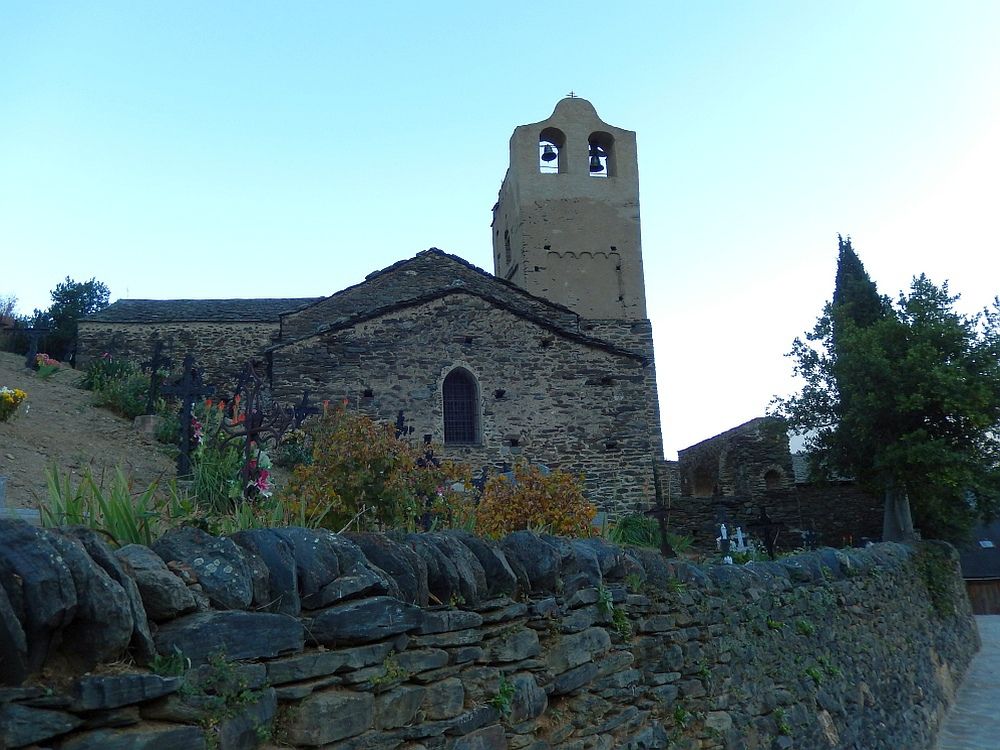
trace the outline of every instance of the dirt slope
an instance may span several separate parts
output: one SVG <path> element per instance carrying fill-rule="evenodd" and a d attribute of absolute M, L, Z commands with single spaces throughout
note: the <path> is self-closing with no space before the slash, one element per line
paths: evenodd
<path fill-rule="evenodd" d="M 37 507 L 37 499 L 47 494 L 45 472 L 52 464 L 79 477 L 89 466 L 96 478 L 112 476 L 116 466 L 121 466 L 137 488 L 144 488 L 154 480 L 171 478 L 175 470 L 174 462 L 163 452 L 158 444 L 133 431 L 130 422 L 91 404 L 92 394 L 77 387 L 80 373 L 67 368 L 45 382 L 23 366 L 23 357 L 0 352 L 0 385 L 27 391 L 29 410 L 22 405 L 16 417 L 7 422 L 0 422 L 0 476 L 7 476 L 6 506 L 23 508 Z"/>

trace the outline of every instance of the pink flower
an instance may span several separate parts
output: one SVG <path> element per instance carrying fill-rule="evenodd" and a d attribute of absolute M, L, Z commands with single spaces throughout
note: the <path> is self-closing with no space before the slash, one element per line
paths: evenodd
<path fill-rule="evenodd" d="M 270 493 L 270 489 L 268 480 L 270 473 L 267 469 L 261 469 L 259 474 L 254 484 L 254 485 L 261 495 L 267 497 Z"/>
<path fill-rule="evenodd" d="M 200 442 L 202 437 L 202 432 L 203 428 L 200 422 L 196 418 L 192 416 L 191 421 L 191 425 L 192 439 L 196 442 Z"/>

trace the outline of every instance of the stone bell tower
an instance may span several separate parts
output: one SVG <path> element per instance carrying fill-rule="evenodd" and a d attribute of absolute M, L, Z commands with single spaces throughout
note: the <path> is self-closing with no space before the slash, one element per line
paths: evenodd
<path fill-rule="evenodd" d="M 494 207 L 492 224 L 495 274 L 534 294 L 570 307 L 584 318 L 598 320 L 634 320 L 646 318 L 640 232 L 636 133 L 605 124 L 589 101 L 572 95 L 559 101 L 549 119 L 516 128 L 510 140 L 510 165 Z"/>

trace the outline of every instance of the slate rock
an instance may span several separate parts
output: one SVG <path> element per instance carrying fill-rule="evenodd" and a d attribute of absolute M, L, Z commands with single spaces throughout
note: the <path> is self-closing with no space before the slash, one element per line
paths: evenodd
<path fill-rule="evenodd" d="M 183 527 L 169 531 L 152 545 L 153 550 L 166 562 L 177 561 L 191 568 L 195 573 L 204 592 L 213 606 L 221 609 L 240 610 L 245 609 L 251 604 L 253 597 L 253 583 L 252 574 L 243 551 L 231 539 L 215 537 L 195 527 Z"/>
<path fill-rule="evenodd" d="M 425 612 L 420 626 L 415 630 L 419 634 L 431 634 L 455 631 L 478 627 L 483 624 L 483 616 L 475 612 L 451 609 L 439 609 Z"/>
<path fill-rule="evenodd" d="M 313 609 L 319 609 L 343 600 L 363 596 L 387 595 L 397 599 L 401 593 L 393 578 L 366 558 L 360 547 L 348 538 L 337 534 L 328 533 L 323 541 L 338 555 L 339 575 L 332 581 L 328 583 L 314 596 L 304 601 L 304 606 Z"/>
<path fill-rule="evenodd" d="M 399 600 L 425 608 L 428 603 L 427 564 L 410 547 L 385 535 L 372 533 L 350 535 L 351 540 L 355 542 L 369 560 L 394 579 L 399 589 Z"/>
<path fill-rule="evenodd" d="M 92 676 L 84 676 L 75 681 L 70 690 L 72 698 L 71 710 L 78 711 L 106 710 L 150 700 L 172 693 L 179 689 L 183 682 L 181 677 L 163 677 L 155 674 L 139 673 L 131 674 Z"/>
<path fill-rule="evenodd" d="M 87 671 L 102 662 L 115 660 L 125 652 L 132 638 L 134 623 L 129 599 L 123 587 L 113 580 L 87 553 L 82 543 L 57 533 L 50 533 L 49 541 L 59 552 L 69 568 L 76 591 L 78 605 L 72 621 L 60 633 L 61 646 L 58 652 L 80 671 Z M 86 648 L 80 648 L 80 644 L 86 644 Z"/>
<path fill-rule="evenodd" d="M 28 671 L 32 672 L 41 667 L 48 655 L 50 646 L 61 630 L 73 620 L 78 604 L 72 574 L 59 552 L 49 541 L 49 534 L 20 520 L 0 518 L 0 584 L 5 590 L 10 606 L 22 627 L 26 638 Z"/>
<path fill-rule="evenodd" d="M 513 690 L 509 720 L 513 725 L 536 718 L 542 715 L 546 709 L 548 704 L 546 692 L 538 685 L 534 676 L 529 673 L 520 673 L 514 675 L 510 680 Z"/>
<path fill-rule="evenodd" d="M 161 626 L 154 637 L 159 654 L 169 655 L 178 650 L 195 665 L 205 664 L 210 657 L 220 653 L 228 660 L 244 660 L 268 658 L 302 651 L 304 642 L 304 630 L 301 622 L 289 616 L 271 613 L 255 613 L 239 611 L 212 611 L 189 614 Z"/>
<path fill-rule="evenodd" d="M 277 700 L 274 688 L 268 688 L 263 690 L 257 700 L 245 705 L 234 715 L 223 720 L 215 727 L 216 747 L 220 750 L 249 750 L 258 746 L 260 739 L 258 730 L 271 726 L 277 711 Z"/>
<path fill-rule="evenodd" d="M 250 571 L 252 592 L 251 607 L 256 611 L 264 611 L 270 603 L 270 576 L 268 568 L 260 556 L 250 550 L 240 547 Z"/>
<path fill-rule="evenodd" d="M 69 713 L 30 707 L 12 703 L 0 704 L 0 747 L 18 748 L 40 742 L 66 733 L 83 724 L 83 720 Z"/>
<path fill-rule="evenodd" d="M 594 627 L 578 633 L 564 636 L 547 650 L 546 660 L 551 670 L 555 673 L 559 673 L 591 661 L 596 657 L 607 653 L 611 646 L 610 636 L 604 628 Z"/>
<path fill-rule="evenodd" d="M 475 731 L 456 740 L 451 750 L 507 750 L 508 746 L 503 727 L 497 723 Z"/>
<path fill-rule="evenodd" d="M 461 679 L 454 676 L 428 685 L 424 703 L 424 709 L 426 718 L 431 721 L 449 719 L 456 717 L 462 712 L 465 699 L 465 688 Z"/>
<path fill-rule="evenodd" d="M 502 717 L 500 711 L 492 705 L 478 705 L 464 712 L 448 722 L 449 726 L 446 730 L 446 734 L 459 736 L 466 735 L 486 725 L 497 723 Z"/>
<path fill-rule="evenodd" d="M 301 612 L 298 577 L 293 544 L 273 529 L 251 529 L 235 533 L 230 538 L 242 548 L 257 555 L 268 570 L 266 611 L 296 616 Z"/>
<path fill-rule="evenodd" d="M 380 730 L 393 729 L 410 723 L 415 717 L 425 698 L 426 688 L 420 686 L 400 685 L 386 692 L 376 696 L 374 708 L 375 728 Z"/>
<path fill-rule="evenodd" d="M 581 589 L 598 588 L 603 585 L 603 579 L 601 566 L 596 553 L 591 546 L 577 544 L 577 540 L 570 540 L 549 535 L 542 535 L 542 539 L 558 550 L 560 554 L 560 577 L 562 581 L 562 596 L 569 597 Z"/>
<path fill-rule="evenodd" d="M 302 700 L 285 725 L 285 739 L 293 745 L 320 746 L 360 734 L 374 725 L 374 697 L 369 693 L 360 693 L 331 689 L 310 696 Z"/>
<path fill-rule="evenodd" d="M 133 631 L 129 649 L 137 663 L 145 665 L 152 659 L 156 652 L 144 604 L 136 581 L 97 531 L 81 526 L 60 528 L 60 533 L 75 539 L 83 545 L 91 559 L 105 571 L 109 577 L 121 586 L 127 597 L 133 622 Z"/>
<path fill-rule="evenodd" d="M 203 730 L 193 726 L 160 726 L 142 725 L 138 727 L 122 729 L 101 729 L 73 736 L 60 744 L 60 750 L 182 750 L 205 750 L 206 744 Z"/>
<path fill-rule="evenodd" d="M 491 640 L 487 649 L 491 662 L 518 662 L 538 655 L 541 649 L 537 632 L 529 628 L 518 628 L 509 632 L 499 635 Z"/>
<path fill-rule="evenodd" d="M 513 532 L 500 541 L 500 546 L 509 561 L 519 563 L 527 576 L 531 590 L 543 592 L 555 592 L 559 576 L 561 556 L 558 550 L 530 531 L 523 530 Z"/>
<path fill-rule="evenodd" d="M 0 586 L 0 685 L 20 685 L 28 675 L 27 644 L 25 633 L 12 608 L 5 589 Z"/>
<path fill-rule="evenodd" d="M 405 648 L 394 640 L 331 651 L 312 650 L 296 655 L 271 660 L 266 664 L 268 682 L 276 685 L 318 677 L 328 676 L 345 670 L 358 670 L 383 663 L 389 654 Z"/>
<path fill-rule="evenodd" d="M 461 597 L 467 606 L 476 606 L 480 601 L 489 598 L 488 588 L 484 569 L 477 556 L 455 536 L 441 533 L 430 533 L 422 535 L 435 546 L 455 565 L 459 577 Z"/>
<path fill-rule="evenodd" d="M 551 687 L 551 695 L 556 696 L 563 695 L 577 690 L 591 682 L 598 673 L 598 666 L 592 662 L 588 662 L 558 675 L 553 681 Z"/>
<path fill-rule="evenodd" d="M 196 604 L 194 596 L 181 579 L 170 571 L 162 558 L 148 547 L 136 544 L 129 544 L 113 552 L 117 559 L 127 566 L 133 577 L 140 594 L 148 618 L 155 622 L 163 622 L 195 610 Z"/>
<path fill-rule="evenodd" d="M 292 553 L 295 563 L 300 596 L 303 600 L 303 606 L 307 606 L 305 600 L 317 595 L 323 588 L 340 574 L 340 564 L 336 548 L 328 541 L 332 534 L 327 531 L 308 529 L 297 526 L 272 530 L 291 545 Z"/>
<path fill-rule="evenodd" d="M 632 570 L 634 563 L 628 559 L 623 549 L 599 537 L 594 537 L 587 539 L 575 539 L 570 542 L 574 547 L 588 549 L 593 552 L 598 561 L 603 581 L 623 581 Z"/>
<path fill-rule="evenodd" d="M 438 603 L 447 604 L 456 601 L 459 597 L 463 597 L 462 586 L 458 570 L 453 562 L 437 546 L 420 534 L 409 534 L 404 537 L 406 543 L 420 558 L 426 564 L 427 574 L 427 581 L 429 593 Z"/>
<path fill-rule="evenodd" d="M 441 536 L 457 539 L 460 543 L 474 554 L 484 571 L 486 583 L 486 588 L 482 598 L 492 598 L 505 595 L 514 597 L 518 590 L 518 580 L 511 566 L 502 550 L 496 545 L 467 532 L 459 530 L 450 530 L 441 532 Z"/>
<path fill-rule="evenodd" d="M 341 603 L 315 613 L 315 617 L 309 621 L 308 630 L 311 639 L 322 645 L 346 645 L 367 643 L 382 640 L 397 634 L 416 630 L 423 621 L 423 610 L 390 597 L 379 596 Z"/>

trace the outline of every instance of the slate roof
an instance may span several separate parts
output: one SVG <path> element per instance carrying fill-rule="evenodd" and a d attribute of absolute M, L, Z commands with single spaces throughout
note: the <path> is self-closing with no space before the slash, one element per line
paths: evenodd
<path fill-rule="evenodd" d="M 291 331 L 291 337 L 298 337 L 307 331 L 314 331 L 321 325 L 349 317 L 363 315 L 435 293 L 445 288 L 464 287 L 483 295 L 503 300 L 507 305 L 548 320 L 569 330 L 578 330 L 579 316 L 569 308 L 541 297 L 535 296 L 509 281 L 499 278 L 463 259 L 436 248 L 430 248 L 370 274 L 360 283 L 347 287 L 300 310 L 282 315 L 282 337 Z"/>
<path fill-rule="evenodd" d="M 969 542 L 963 545 L 959 550 L 960 561 L 963 579 L 983 580 L 1000 579 L 1000 521 L 995 521 L 991 524 L 977 526 L 973 531 Z M 992 543 L 993 547 L 983 546 L 981 542 Z"/>
<path fill-rule="evenodd" d="M 170 300 L 120 299 L 102 311 L 84 318 L 88 322 L 129 323 L 210 322 L 277 322 L 280 314 L 314 303 L 321 297 L 303 298 L 210 299 L 180 299 Z"/>
<path fill-rule="evenodd" d="M 459 294 L 479 298 L 496 307 L 511 313 L 557 335 L 583 345 L 604 350 L 610 353 L 638 361 L 644 365 L 649 365 L 649 360 L 638 353 L 616 346 L 610 342 L 580 333 L 555 324 L 551 321 L 509 303 L 505 300 L 465 287 L 455 287 L 436 290 L 428 294 L 403 300 L 347 317 L 337 319 L 321 326 L 309 333 L 282 341 L 270 347 L 265 351 L 276 351 L 301 341 L 325 334 L 347 329 L 359 323 L 406 308 L 421 305 L 445 297 Z"/>

